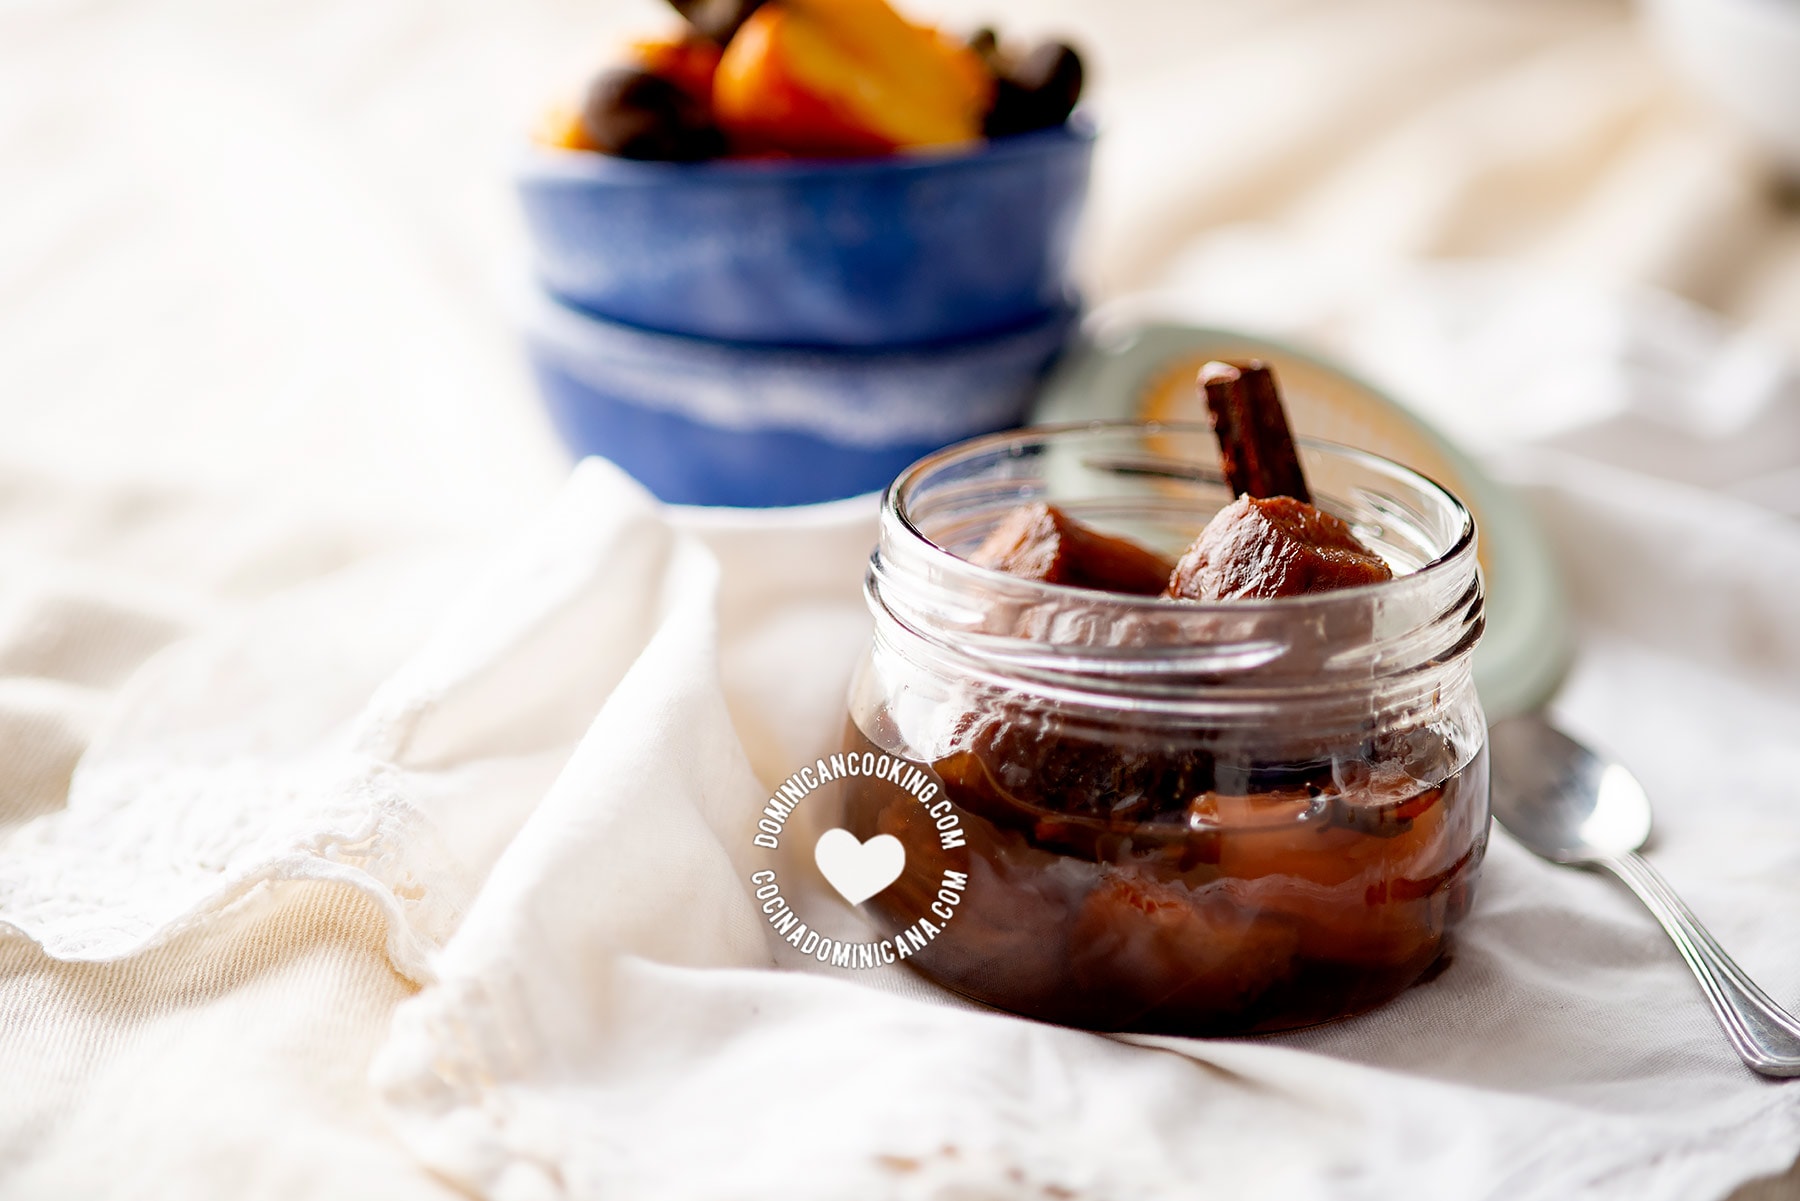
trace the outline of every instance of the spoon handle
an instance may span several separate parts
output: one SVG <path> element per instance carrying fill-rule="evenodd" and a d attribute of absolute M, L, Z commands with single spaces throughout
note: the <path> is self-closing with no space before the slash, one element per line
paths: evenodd
<path fill-rule="evenodd" d="M 1725 1034 L 1746 1065 L 1762 1075 L 1782 1077 L 1800 1076 L 1800 1022 L 1768 997 L 1723 950 L 1663 878 L 1645 859 L 1634 853 L 1599 861 L 1602 865 L 1619 877 L 1655 915 L 1695 974 Z"/>

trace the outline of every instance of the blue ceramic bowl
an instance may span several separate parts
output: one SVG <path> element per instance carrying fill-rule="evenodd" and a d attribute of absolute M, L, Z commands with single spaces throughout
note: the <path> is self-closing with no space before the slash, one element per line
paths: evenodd
<path fill-rule="evenodd" d="M 695 164 L 637 162 L 589 153 L 534 148 L 520 174 L 519 187 L 535 248 L 536 275 L 556 295 L 601 317 L 663 332 L 783 346 L 897 346 L 973 338 L 1042 320 L 1070 303 L 1070 251 L 1087 188 L 1094 134 L 1079 118 L 1064 127 L 996 140 L 964 152 L 831 161 L 724 160 Z"/>
<path fill-rule="evenodd" d="M 936 347 L 901 350 L 810 350 L 721 343 L 650 332 L 593 317 L 537 292 L 530 301 L 525 330 L 532 366 L 552 419 L 574 454 L 608 457 L 669 503 L 757 507 L 813 503 L 879 490 L 913 461 L 954 441 L 1020 424 L 1040 384 L 1076 325 L 1072 306 L 1013 332 Z"/>

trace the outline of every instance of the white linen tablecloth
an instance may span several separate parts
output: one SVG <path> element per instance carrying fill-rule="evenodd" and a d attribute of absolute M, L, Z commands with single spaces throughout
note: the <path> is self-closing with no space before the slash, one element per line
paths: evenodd
<path fill-rule="evenodd" d="M 1445 974 L 1369 1018 L 1281 1038 L 1225 1043 L 1101 1039 L 950 1004 L 901 969 L 866 979 L 781 969 L 747 900 L 741 858 L 766 786 L 836 736 L 847 672 L 867 633 L 858 587 L 872 516 L 859 502 L 774 519 L 674 519 L 601 463 L 564 483 L 494 302 L 519 253 L 499 188 L 509 136 L 556 70 L 592 62 L 601 33 L 655 21 L 648 2 L 592 13 L 551 6 L 86 7 L 44 0 L 0 13 L 0 303 L 8 466 L 0 470 L 0 1188 L 9 1196 L 1192 1196 L 1721 1197 L 1800 1153 L 1800 1086 L 1764 1083 L 1737 1066 L 1667 941 L 1610 881 L 1539 864 L 1497 836 L 1478 906 Z M 1522 487 L 1558 545 L 1582 639 L 1558 712 L 1632 762 L 1658 801 L 1657 862 L 1773 995 L 1800 1004 L 1800 797 L 1791 766 L 1800 720 L 1800 235 L 1748 155 L 1670 84 L 1612 4 L 1111 4 L 983 5 L 1022 29 L 1072 28 L 1093 49 L 1107 129 L 1086 273 L 1098 298 L 1158 288 L 1156 305 L 1328 344 L 1453 429 Z"/>
<path fill-rule="evenodd" d="M 778 970 L 745 884 L 752 821 L 766 792 L 752 765 L 802 763 L 835 739 L 846 674 L 867 633 L 855 579 L 870 525 L 856 505 L 786 528 L 682 532 L 611 467 L 586 464 L 550 511 L 493 559 L 410 554 L 346 569 L 173 645 L 136 673 L 108 728 L 89 743 L 62 808 L 12 829 L 0 859 L 0 896 L 40 980 L 24 1014 L 69 1019 L 82 973 L 47 960 L 134 964 L 136 990 L 88 1000 L 122 1021 L 167 987 L 145 964 L 238 934 L 251 957 L 289 906 L 359 928 L 421 993 L 399 1006 L 372 1068 L 386 1118 L 427 1165 L 488 1196 L 1014 1195 L 1025 1186 L 1083 1196 L 1183 1196 L 1207 1187 L 1265 1196 L 1702 1197 L 1786 1165 L 1800 1146 L 1800 1090 L 1755 1079 L 1735 1062 L 1666 941 L 1628 897 L 1603 879 L 1544 866 L 1497 837 L 1480 900 L 1447 973 L 1370 1017 L 1297 1035 L 1235 1043 L 1103 1039 L 946 1004 L 898 967 L 872 982 Z M 1780 997 L 1800 993 L 1789 755 L 1800 709 L 1800 644 L 1790 626 L 1800 544 L 1790 522 L 1737 503 L 1540 457 L 1532 495 L 1566 541 L 1587 636 L 1562 712 L 1617 747 L 1652 781 L 1660 803 L 1659 861 L 1734 951 Z M 93 1080 L 78 1112 L 180 1103 L 216 1088 L 219 1065 L 168 1055 L 148 1034 L 129 1100 L 118 1080 Z M 119 1166 L 51 1146 L 23 1153 L 25 1196 Z M 55 1037 L 28 1049 L 8 1105 L 36 1111 L 57 1083 Z"/>

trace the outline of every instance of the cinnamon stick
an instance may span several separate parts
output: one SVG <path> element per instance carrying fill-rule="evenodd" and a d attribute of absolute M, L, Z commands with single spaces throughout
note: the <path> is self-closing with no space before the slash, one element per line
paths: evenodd
<path fill-rule="evenodd" d="M 1311 498 L 1271 370 L 1263 362 L 1254 360 L 1244 363 L 1209 362 L 1200 369 L 1199 380 L 1212 427 L 1219 442 L 1222 467 L 1234 494 L 1262 498 L 1285 496 L 1310 504 Z"/>

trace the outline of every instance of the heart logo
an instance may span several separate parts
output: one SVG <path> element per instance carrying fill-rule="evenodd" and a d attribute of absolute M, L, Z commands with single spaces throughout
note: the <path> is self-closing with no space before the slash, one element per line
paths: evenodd
<path fill-rule="evenodd" d="M 905 850 L 900 841 L 892 835 L 880 834 L 863 843 L 844 828 L 832 828 L 823 833 L 816 844 L 815 861 L 827 881 L 852 905 L 858 905 L 881 892 L 899 877 L 905 867 Z"/>

